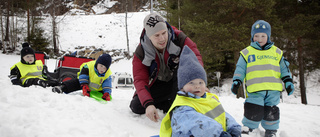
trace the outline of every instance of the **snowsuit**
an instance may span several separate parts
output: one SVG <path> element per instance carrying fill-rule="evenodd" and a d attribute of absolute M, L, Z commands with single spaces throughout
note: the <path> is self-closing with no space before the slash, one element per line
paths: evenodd
<path fill-rule="evenodd" d="M 167 22 L 167 26 L 169 35 L 168 43 L 163 55 L 158 53 L 151 41 L 145 33 L 144 29 L 142 33 L 140 39 L 140 43 L 135 52 L 132 63 L 133 63 L 133 73 L 134 83 L 136 91 L 130 104 L 130 107 L 133 112 L 139 114 L 145 114 L 145 108 L 150 105 L 155 105 L 155 107 L 165 111 L 166 112 L 168 111 L 175 97 L 178 90 L 177 87 L 177 70 L 179 62 L 179 57 L 183 46 L 188 45 L 196 55 L 199 61 L 203 66 L 202 59 L 200 53 L 197 48 L 196 44 L 181 31 L 171 26 Z M 170 76 L 159 76 L 159 71 L 170 73 Z"/>
<path fill-rule="evenodd" d="M 30 64 L 26 63 L 22 58 L 22 60 L 14 65 L 10 68 L 10 74 L 9 78 L 11 79 L 12 84 L 17 85 L 23 86 L 24 87 L 28 87 L 32 85 L 38 85 L 37 81 L 40 79 L 42 80 L 46 80 L 45 79 L 42 74 L 43 66 L 42 62 L 41 60 L 37 60 L 32 64 Z"/>
<path fill-rule="evenodd" d="M 103 94 L 107 92 L 111 95 L 112 89 L 111 91 L 112 86 L 111 82 L 112 82 L 111 74 L 111 70 L 109 69 L 104 73 L 103 74 L 99 74 L 97 69 L 96 68 L 96 61 L 91 61 L 89 62 L 83 63 L 80 67 L 80 72 L 78 72 L 78 77 L 77 79 L 73 79 L 63 82 L 61 88 L 64 93 L 69 93 L 77 90 L 81 90 L 81 84 L 88 84 L 91 91 L 101 91 Z"/>
<path fill-rule="evenodd" d="M 225 112 L 218 98 L 215 94 L 209 93 L 204 94 L 202 97 L 196 96 L 194 94 L 181 91 L 179 91 L 174 102 L 171 107 L 169 111 L 163 119 L 161 124 L 160 133 L 160 137 L 174 137 L 178 136 L 181 137 L 200 136 L 213 137 L 220 136 L 223 131 L 228 132 L 234 136 L 240 136 L 241 127 L 235 120 L 232 116 Z"/>
<path fill-rule="evenodd" d="M 258 127 L 261 122 L 262 127 L 267 130 L 277 130 L 279 126 L 280 119 L 279 121 L 280 114 L 279 109 L 277 106 L 280 101 L 280 95 L 283 89 L 282 80 L 285 84 L 285 82 L 290 81 L 292 82 L 292 78 L 291 73 L 289 69 L 289 64 L 287 60 L 283 57 L 283 53 L 280 49 L 275 46 L 273 42 L 268 42 L 265 46 L 261 47 L 258 42 L 251 42 L 251 45 L 244 49 L 240 53 L 241 55 L 238 60 L 236 69 L 233 77 L 233 81 L 238 81 L 243 82 L 244 78 L 245 80 L 247 97 L 245 101 L 244 108 L 244 117 L 242 121 L 243 125 L 248 127 L 251 129 L 259 128 Z"/>

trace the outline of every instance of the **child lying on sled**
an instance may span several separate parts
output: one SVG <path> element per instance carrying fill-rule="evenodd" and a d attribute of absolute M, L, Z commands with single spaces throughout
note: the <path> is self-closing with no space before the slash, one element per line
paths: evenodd
<path fill-rule="evenodd" d="M 83 93 L 84 97 L 85 96 L 91 97 L 90 96 L 91 91 L 101 91 L 103 95 L 102 99 L 106 101 L 110 101 L 111 99 L 112 86 L 111 85 L 112 80 L 111 75 L 112 74 L 110 69 L 109 68 L 111 64 L 112 60 L 110 55 L 108 54 L 101 54 L 97 60 L 87 62 L 83 63 L 80 67 L 80 72 L 78 72 L 78 78 L 76 79 L 72 79 L 61 83 L 61 86 L 57 86 L 52 89 L 53 92 L 62 93 L 67 93 L 67 94 L 74 91 L 82 89 Z"/>

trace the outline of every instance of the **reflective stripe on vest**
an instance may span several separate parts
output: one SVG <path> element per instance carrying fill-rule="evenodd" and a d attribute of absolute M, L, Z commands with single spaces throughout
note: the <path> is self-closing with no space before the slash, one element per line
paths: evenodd
<path fill-rule="evenodd" d="M 37 60 L 36 59 L 35 64 L 24 64 L 20 62 L 19 62 L 15 64 L 18 68 L 20 72 L 21 76 L 20 79 L 23 85 L 24 83 L 27 79 L 34 78 L 45 79 L 42 76 L 43 64 L 41 60 Z"/>
<path fill-rule="evenodd" d="M 82 64 L 80 67 L 80 72 L 78 72 L 78 79 L 80 74 L 80 73 L 84 65 L 87 65 L 88 66 L 89 74 L 89 81 L 86 79 L 79 79 L 79 81 L 85 81 L 89 83 L 88 85 L 90 89 L 90 90 L 95 91 L 101 91 L 103 90 L 101 84 L 102 86 L 103 81 L 107 79 L 112 73 L 110 69 L 108 69 L 104 76 L 105 77 L 99 77 L 97 73 L 96 73 L 94 69 L 94 66 L 96 62 L 95 60 L 93 61 L 87 62 Z M 104 87 L 104 89 L 107 88 L 111 88 L 109 87 Z"/>
<path fill-rule="evenodd" d="M 266 50 L 258 50 L 250 46 L 240 52 L 246 61 L 247 63 L 247 67 L 245 80 L 246 86 L 247 91 L 250 93 L 263 90 L 271 90 L 282 91 L 282 81 L 280 78 L 281 74 L 280 67 L 280 61 L 282 57 L 283 53 L 280 49 L 273 45 L 270 49 Z"/>
<path fill-rule="evenodd" d="M 206 98 L 198 98 L 198 99 L 177 95 L 175 99 L 175 100 L 166 115 L 163 119 L 161 123 L 160 132 L 160 137 L 171 137 L 172 132 L 171 123 L 171 118 L 170 114 L 173 109 L 178 106 L 189 106 L 193 108 L 198 112 L 203 114 L 213 119 L 222 125 L 224 131 L 226 131 L 226 121 L 225 112 L 221 104 L 217 99 L 218 98 L 215 94 L 211 93 L 206 93 Z"/>

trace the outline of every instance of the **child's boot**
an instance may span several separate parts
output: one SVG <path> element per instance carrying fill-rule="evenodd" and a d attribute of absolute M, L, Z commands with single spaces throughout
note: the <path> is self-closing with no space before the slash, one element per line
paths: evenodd
<path fill-rule="evenodd" d="M 59 93 L 63 93 L 62 88 L 62 86 L 65 86 L 63 85 L 59 86 L 56 86 L 52 88 L 52 92 Z"/>
<path fill-rule="evenodd" d="M 246 126 L 242 126 L 241 130 L 241 134 L 248 134 L 254 130 Z"/>
<path fill-rule="evenodd" d="M 265 137 L 276 137 L 277 130 L 266 130 L 265 133 Z"/>

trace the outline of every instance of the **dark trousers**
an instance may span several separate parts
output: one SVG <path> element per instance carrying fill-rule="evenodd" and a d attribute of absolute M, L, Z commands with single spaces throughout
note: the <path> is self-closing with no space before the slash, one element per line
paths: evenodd
<path fill-rule="evenodd" d="M 72 80 L 65 81 L 61 84 L 61 88 L 63 92 L 67 94 L 78 90 L 81 90 L 81 86 L 78 79 L 70 79 Z"/>
<path fill-rule="evenodd" d="M 165 113 L 168 112 L 168 111 L 172 104 L 175 98 L 176 94 L 178 90 L 177 85 L 177 78 L 175 77 L 168 82 L 167 82 L 156 80 L 154 84 L 151 86 L 149 91 L 151 95 L 154 100 L 154 102 L 153 102 L 156 108 L 157 108 L 164 111 Z M 146 108 L 144 108 L 140 102 L 138 95 L 136 94 L 131 101 L 130 105 L 131 111 L 137 114 L 144 114 Z"/>

